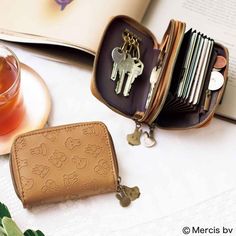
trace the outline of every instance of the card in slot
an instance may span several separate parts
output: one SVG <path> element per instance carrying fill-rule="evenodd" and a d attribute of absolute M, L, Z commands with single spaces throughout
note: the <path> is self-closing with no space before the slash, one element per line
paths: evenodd
<path fill-rule="evenodd" d="M 189 66 L 187 70 L 186 78 L 185 82 L 183 86 L 182 97 L 185 98 L 186 96 L 187 90 L 189 85 L 190 77 L 191 79 L 191 74 L 193 70 L 195 63 L 197 54 L 198 54 L 200 44 L 201 44 L 202 39 L 200 33 L 198 33 L 198 34 L 195 45 L 192 55 L 191 60 Z"/>
<path fill-rule="evenodd" d="M 213 42 L 212 38 L 209 44 L 205 59 L 204 59 L 202 71 L 201 71 L 197 85 L 196 90 L 194 95 L 193 104 L 194 105 L 198 103 L 200 99 L 201 94 L 205 79 L 208 69 L 208 68 L 212 53 L 214 41 Z"/>
<path fill-rule="evenodd" d="M 169 108 L 173 106 L 169 105 L 169 104 L 173 104 L 171 103 L 175 100 L 175 96 L 172 95 L 172 93 L 168 93 L 168 94 L 164 107 L 165 110 L 169 110 Z"/>
<path fill-rule="evenodd" d="M 171 98 L 167 103 L 166 101 L 165 106 L 171 107 L 172 108 L 180 105 L 183 101 L 184 100 L 176 95 L 174 95 L 170 94 L 172 95 L 168 97 L 168 98 L 172 97 Z"/>
<path fill-rule="evenodd" d="M 190 103 L 194 102 L 193 101 L 194 96 L 196 89 L 199 78 L 200 75 L 202 70 L 204 69 L 203 66 L 204 61 L 207 55 L 206 56 L 207 52 L 208 46 L 210 43 L 211 42 L 209 38 L 205 38 L 203 47 L 201 57 L 200 55 L 199 63 L 196 73 L 193 84 L 190 94 L 189 98 L 188 98 Z"/>
<path fill-rule="evenodd" d="M 203 40 L 201 52 L 199 55 L 197 64 L 194 70 L 194 75 L 192 79 L 191 77 L 191 84 L 188 90 L 187 94 L 187 98 L 190 104 L 191 102 L 192 104 L 192 99 L 191 99 L 193 95 L 196 88 L 199 77 L 199 75 L 202 69 L 202 65 L 205 55 L 209 39 L 205 36 Z"/>
<path fill-rule="evenodd" d="M 176 111 L 187 112 L 194 111 L 198 109 L 201 109 L 202 104 L 204 101 L 206 90 L 207 90 L 210 78 L 210 75 L 217 56 L 217 53 L 213 51 L 212 52 L 210 56 L 208 66 L 206 69 L 207 70 L 206 75 L 204 78 L 203 83 L 204 83 L 203 86 L 204 86 L 202 90 L 200 95 L 201 99 L 200 103 L 201 105 L 197 104 L 199 103 L 194 104 L 186 101 L 181 105 L 177 107 L 175 107 Z M 212 40 L 208 41 L 211 43 L 212 43 Z"/>
<path fill-rule="evenodd" d="M 184 98 L 187 99 L 189 98 L 189 95 L 192 88 L 193 82 L 195 78 L 196 74 L 196 70 L 197 70 L 199 64 L 199 60 L 202 53 L 202 50 L 205 39 L 203 35 L 201 35 L 199 42 L 199 46 L 194 57 L 193 63 L 192 63 L 189 75 L 189 78 L 187 87 L 185 91 Z"/>
<path fill-rule="evenodd" d="M 183 98 L 179 97 L 176 97 L 175 102 L 171 104 L 172 107 L 176 109 L 181 109 L 182 107 L 186 107 L 187 106 L 186 102 Z"/>
<path fill-rule="evenodd" d="M 209 62 L 211 55 L 211 51 L 210 48 L 211 50 L 210 44 L 211 46 L 212 41 L 211 39 L 207 39 L 206 53 L 204 53 L 202 54 L 204 59 L 203 59 L 203 63 L 202 61 L 200 66 L 198 67 L 200 71 L 197 73 L 199 73 L 199 77 L 197 74 L 195 77 L 195 84 L 192 85 L 192 90 L 191 88 L 190 94 L 188 98 L 189 105 L 190 104 L 196 105 L 198 103 L 193 103 L 194 96 L 196 92 L 197 88 L 198 85 L 199 87 L 199 81 L 202 87 L 201 81 L 203 84 L 206 74 L 202 73 L 207 70 Z M 203 77 L 201 77 L 201 72 L 202 74 Z M 205 63 L 204 62 L 208 62 L 208 63 L 203 64 Z M 199 91 L 200 93 L 200 90 Z"/>
<path fill-rule="evenodd" d="M 176 94 L 177 88 L 180 81 L 183 76 L 184 72 L 184 64 L 187 53 L 189 48 L 192 35 L 192 28 L 185 33 L 182 43 L 181 44 L 181 45 L 176 62 L 173 74 L 173 78 L 171 84 L 170 91 L 173 95 Z"/>
<path fill-rule="evenodd" d="M 171 100 L 170 98 L 166 100 L 165 106 L 170 106 L 174 103 L 176 103 L 177 95 L 177 89 L 182 78 L 184 73 L 184 64 L 187 56 L 188 50 L 190 46 L 191 39 L 194 32 L 192 32 L 192 28 L 185 33 L 180 50 L 176 63 L 175 68 L 173 73 L 173 77 L 169 93 L 171 93 Z"/>
<path fill-rule="evenodd" d="M 186 100 L 186 105 L 187 103 L 186 107 L 184 107 L 176 108 L 177 111 L 182 112 L 192 112 L 197 110 L 198 109 L 197 105 L 189 104 Z"/>
<path fill-rule="evenodd" d="M 198 35 L 195 30 L 192 34 L 190 42 L 190 46 L 189 46 L 188 50 L 184 64 L 183 68 L 184 72 L 183 76 L 179 84 L 177 93 L 178 97 L 181 97 L 182 95 L 183 90 L 183 86 L 184 86 L 188 71 L 189 66 L 191 61 L 192 56 L 195 46 L 196 40 Z"/>

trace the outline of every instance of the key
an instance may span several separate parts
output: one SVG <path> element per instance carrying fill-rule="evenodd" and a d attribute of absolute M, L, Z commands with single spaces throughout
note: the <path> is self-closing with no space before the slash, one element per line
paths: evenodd
<path fill-rule="evenodd" d="M 204 111 L 208 111 L 210 106 L 212 94 L 212 91 L 214 91 L 218 90 L 222 87 L 224 83 L 224 79 L 223 75 L 219 72 L 215 71 L 212 71 L 211 74 L 210 83 L 209 81 L 208 90 L 207 88 L 205 97 L 204 106 Z"/>
<path fill-rule="evenodd" d="M 126 56 L 126 54 L 121 48 L 117 47 L 116 47 L 112 50 L 112 54 L 111 54 L 114 64 L 113 62 L 113 66 L 111 76 L 111 80 L 116 80 L 118 71 L 118 66 L 121 62 L 125 60 Z"/>
<path fill-rule="evenodd" d="M 133 60 L 133 64 L 131 68 L 128 69 L 132 69 L 128 71 L 128 76 L 125 86 L 123 94 L 125 96 L 129 96 L 129 95 L 131 88 L 132 85 L 135 79 L 142 74 L 144 66 L 142 62 L 137 58 L 132 58 Z"/>
<path fill-rule="evenodd" d="M 123 86 L 125 76 L 127 72 L 131 71 L 133 64 L 134 63 L 132 58 L 130 54 L 127 54 L 127 55 L 126 59 L 121 62 L 118 66 L 118 70 L 119 80 L 117 82 L 115 90 L 116 94 L 120 94 L 121 91 Z"/>
<path fill-rule="evenodd" d="M 157 69 L 158 68 L 154 67 L 151 73 L 150 80 L 150 85 L 151 83 L 148 95 L 146 102 L 145 108 L 147 109 L 148 108 L 151 101 L 155 85 L 156 85 L 156 84 L 158 80 L 158 84 L 160 80 L 157 79 L 159 79 L 159 75 L 161 70 L 161 67 Z"/>

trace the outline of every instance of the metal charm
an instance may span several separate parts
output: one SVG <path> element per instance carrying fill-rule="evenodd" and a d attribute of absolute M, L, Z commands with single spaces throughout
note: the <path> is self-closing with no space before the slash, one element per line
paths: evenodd
<path fill-rule="evenodd" d="M 133 133 L 127 135 L 127 140 L 129 144 L 133 146 L 140 145 L 141 143 L 140 139 L 142 134 L 141 125 L 137 123 L 135 129 Z"/>

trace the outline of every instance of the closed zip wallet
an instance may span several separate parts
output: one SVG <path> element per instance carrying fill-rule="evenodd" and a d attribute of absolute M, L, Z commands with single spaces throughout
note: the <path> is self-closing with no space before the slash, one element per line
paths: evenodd
<path fill-rule="evenodd" d="M 146 132 L 147 136 L 153 139 L 153 132 L 156 127 L 171 129 L 186 129 L 202 127 L 209 123 L 215 113 L 217 106 L 220 102 L 226 85 L 228 72 L 228 52 L 225 47 L 204 35 L 191 30 L 186 32 L 186 24 L 175 20 L 171 20 L 160 44 L 151 31 L 128 16 L 116 16 L 110 22 L 105 30 L 98 49 L 94 62 L 93 79 L 91 85 L 91 90 L 94 96 L 114 111 L 135 121 L 136 125 L 134 133 L 127 136 L 128 142 L 133 145 L 140 145 L 141 125 L 149 125 L 150 131 Z M 130 53 L 133 58 L 139 56 L 144 66 L 142 73 L 135 77 L 132 81 L 132 86 L 129 92 L 129 96 L 115 92 L 122 76 L 122 70 L 117 71 L 117 79 L 111 77 L 114 67 L 118 68 L 118 63 L 116 66 L 112 53 L 115 48 L 122 52 Z M 190 90 L 198 100 L 194 103 L 189 90 L 189 103 L 185 97 L 181 98 L 177 92 L 183 78 L 185 67 L 184 61 L 187 57 L 187 53 L 191 52 L 192 35 L 207 41 L 206 47 L 199 43 L 195 43 L 196 53 L 192 60 L 199 60 L 199 64 L 208 66 L 199 66 L 195 68 L 190 68 L 195 75 L 203 73 L 204 82 L 193 81 L 189 80 L 189 86 L 185 81 L 185 87 Z M 214 73 L 220 77 L 221 87 L 215 91 L 209 92 L 209 85 L 211 76 L 216 58 L 222 59 L 226 62 L 219 72 Z M 124 47 L 124 32 L 131 36 L 131 40 L 137 39 L 139 43 L 139 52 L 132 56 L 130 48 Z M 210 47 L 211 44 L 211 53 L 200 60 L 200 56 L 197 52 L 207 52 Z M 128 71 L 126 79 L 133 72 Z M 127 67 L 119 67 L 122 69 L 125 71 Z M 154 78 L 155 83 L 151 84 Z M 201 71 L 201 67 L 206 69 Z M 154 142 L 149 142 L 149 144 L 154 144 Z M 193 67 L 197 64 L 192 63 Z M 150 92 L 152 86 L 152 94 Z"/>
<path fill-rule="evenodd" d="M 139 187 L 129 188 L 120 184 L 119 170 L 115 151 L 112 139 L 106 126 L 100 122 L 88 122 L 84 123 L 66 125 L 33 131 L 21 135 L 16 138 L 11 148 L 10 166 L 13 184 L 17 195 L 25 207 L 46 203 L 62 201 L 69 199 L 83 198 L 94 195 L 111 192 L 117 192 L 116 196 L 119 199 L 122 206 L 128 206 L 130 202 L 139 197 Z"/>

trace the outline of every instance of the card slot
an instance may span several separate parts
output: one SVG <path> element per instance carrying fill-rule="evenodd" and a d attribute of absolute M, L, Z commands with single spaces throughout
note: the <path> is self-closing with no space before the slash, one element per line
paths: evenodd
<path fill-rule="evenodd" d="M 171 96 L 171 100 L 166 101 L 165 106 L 175 106 L 175 105 L 180 103 L 181 102 L 181 98 L 180 98 L 176 95 L 172 95 L 171 93 L 172 98 Z"/>
<path fill-rule="evenodd" d="M 216 109 L 216 105 L 219 101 L 219 96 L 222 96 L 223 91 L 225 85 L 219 90 L 211 92 L 211 98 L 209 107 L 209 111 L 204 111 L 205 96 L 209 85 L 212 69 L 213 70 L 215 62 L 217 55 L 224 56 L 227 60 L 227 64 L 228 62 L 227 51 L 220 45 L 216 43 L 211 40 L 213 43 L 213 49 L 211 54 L 209 60 L 208 66 L 204 77 L 202 90 L 200 96 L 199 102 L 195 106 L 191 103 L 187 104 L 186 100 L 173 96 L 171 101 L 168 101 L 168 110 L 165 109 L 165 107 L 159 115 L 155 122 L 157 123 L 159 127 L 172 128 L 186 128 L 200 125 L 200 123 L 206 121 L 211 118 L 212 112 Z M 228 65 L 219 72 L 224 75 L 225 83 L 227 82 L 226 76 L 226 72 Z"/>
<path fill-rule="evenodd" d="M 169 92 L 167 96 L 166 103 L 165 102 L 165 107 L 167 107 L 167 108 L 171 106 L 171 105 L 175 100 L 176 99 L 174 95 L 173 94 Z"/>
<path fill-rule="evenodd" d="M 181 110 L 183 108 L 185 108 L 191 105 L 186 99 L 180 98 L 178 96 L 178 100 L 177 98 L 178 102 L 174 104 L 176 109 Z"/>
<path fill-rule="evenodd" d="M 190 103 L 189 102 L 189 106 L 182 107 L 182 111 L 185 112 L 190 111 L 194 111 L 198 110 L 199 111 L 199 115 L 203 110 L 203 107 L 205 102 L 206 92 L 207 92 L 210 79 L 211 72 L 213 69 L 213 68 L 216 58 L 217 55 L 216 52 L 212 52 L 212 53 L 207 70 L 206 76 L 207 77 L 203 78 L 203 84 L 204 82 L 203 88 L 201 92 L 200 98 L 200 102 L 196 104 Z"/>
<path fill-rule="evenodd" d="M 174 73 L 173 82 L 172 82 L 170 91 L 163 109 L 160 115 L 160 120 L 162 120 L 162 113 L 166 119 L 168 116 L 172 116 L 179 117 L 183 116 L 187 118 L 188 117 L 194 117 L 196 123 L 199 123 L 201 120 L 201 116 L 205 114 L 202 113 L 204 105 L 206 93 L 209 84 L 211 72 L 213 68 L 217 54 L 214 49 L 214 41 L 205 35 L 195 32 L 198 36 L 194 45 L 196 47 L 192 51 L 191 58 L 188 58 L 188 63 L 184 62 L 184 59 L 179 57 L 175 66 Z M 182 82 L 182 92 L 181 97 L 179 93 L 180 78 L 185 79 Z M 182 55 L 186 56 L 189 53 L 181 51 Z M 184 68 L 184 64 L 188 64 L 188 68 Z M 213 98 L 216 93 L 212 93 Z M 184 74 L 185 78 L 182 78 Z M 198 92 L 196 94 L 195 90 Z"/>
<path fill-rule="evenodd" d="M 189 100 L 189 95 L 190 97 L 191 92 L 194 88 L 194 81 L 196 81 L 198 76 L 197 72 L 199 71 L 196 69 L 201 69 L 201 64 L 200 66 L 201 61 L 200 60 L 204 52 L 203 49 L 205 44 L 206 46 L 207 40 L 204 36 L 201 36 L 201 41 L 200 39 L 199 47 L 197 49 L 193 63 L 193 64 L 189 80 L 188 81 L 188 85 L 186 89 L 185 98 Z"/>
<path fill-rule="evenodd" d="M 175 108 L 181 105 L 183 105 L 183 101 L 184 103 L 183 99 L 176 96 L 175 99 L 171 105 L 171 106 Z"/>
<path fill-rule="evenodd" d="M 196 36 L 196 31 L 192 31 L 192 29 L 190 29 L 190 30 L 186 32 L 179 53 L 175 66 L 172 80 L 169 92 L 169 96 L 168 97 L 165 105 L 166 107 L 173 106 L 185 106 L 187 105 L 183 104 L 183 100 L 178 97 L 177 92 L 177 90 L 181 81 L 183 78 L 184 74 L 187 74 L 186 67 L 188 61 L 188 64 L 190 59 L 189 50 L 190 45 L 192 49 L 193 45 L 194 47 L 195 37 L 193 41 L 193 35 Z"/>
<path fill-rule="evenodd" d="M 194 78 L 192 86 L 189 97 L 188 98 L 190 103 L 192 103 L 193 102 L 197 87 L 198 83 L 201 78 L 203 71 L 203 66 L 205 62 L 205 59 L 207 55 L 209 52 L 211 41 L 211 39 L 207 38 L 206 37 L 203 47 L 201 57 L 199 59 L 199 64 L 197 69 L 196 72 L 195 78 Z"/>
<path fill-rule="evenodd" d="M 192 33 L 192 29 L 191 29 L 187 31 L 184 36 L 180 49 L 176 62 L 173 75 L 174 75 L 172 81 L 170 88 L 170 92 L 172 92 L 172 94 L 175 94 L 180 81 L 182 79 L 184 72 L 184 68 L 183 68 L 185 60 L 189 47 L 191 39 Z"/>
<path fill-rule="evenodd" d="M 197 106 L 192 104 L 188 104 L 187 106 L 180 109 L 177 109 L 177 111 L 186 112 L 192 112 L 197 110 L 199 108 Z"/>
<path fill-rule="evenodd" d="M 190 44 L 186 54 L 186 56 L 183 67 L 184 69 L 184 73 L 182 78 L 180 82 L 179 83 L 177 90 L 178 90 L 177 93 L 178 97 L 182 97 L 183 91 L 184 91 L 184 87 L 186 82 L 189 68 L 192 58 L 192 57 L 194 50 L 199 34 L 198 32 L 197 34 L 195 30 L 192 34 Z"/>
<path fill-rule="evenodd" d="M 181 112 L 189 110 L 191 110 L 192 104 L 190 104 L 185 101 L 186 102 L 183 102 L 182 106 L 175 107 L 175 110 Z"/>
<path fill-rule="evenodd" d="M 206 79 L 208 71 L 213 68 L 213 64 L 211 65 L 213 54 L 213 47 L 214 41 L 211 39 L 209 44 L 208 45 L 207 52 L 205 58 L 206 58 L 203 63 L 203 70 L 202 70 L 198 80 L 194 96 L 192 101 L 194 105 L 199 103 L 199 102 Z"/>
<path fill-rule="evenodd" d="M 184 83 L 181 97 L 186 98 L 187 91 L 189 87 L 190 82 L 192 74 L 193 73 L 196 61 L 198 52 L 199 52 L 199 48 L 201 44 L 202 38 L 201 39 L 201 35 L 202 34 L 198 33 L 197 38 L 193 51 L 190 62 L 189 66 L 187 70 L 185 83 Z"/>

